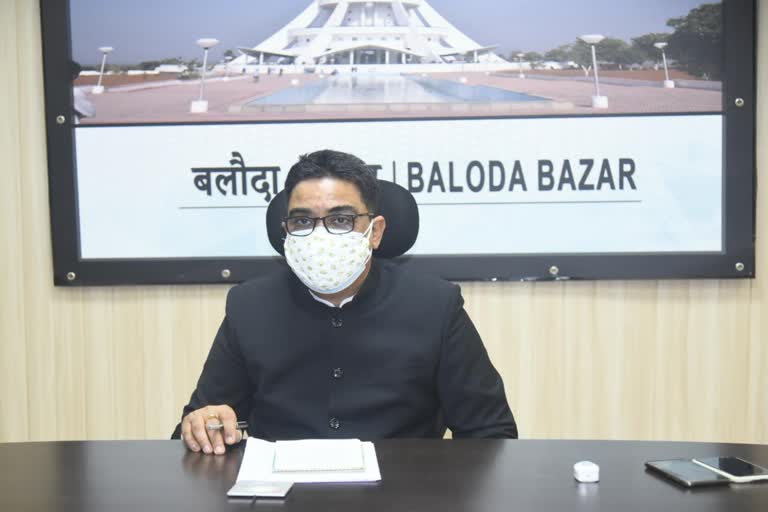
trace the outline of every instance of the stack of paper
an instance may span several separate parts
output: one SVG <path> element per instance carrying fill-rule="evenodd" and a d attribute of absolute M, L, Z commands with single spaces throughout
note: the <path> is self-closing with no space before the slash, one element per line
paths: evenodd
<path fill-rule="evenodd" d="M 324 471 L 361 471 L 365 470 L 363 447 L 362 441 L 355 439 L 345 440 L 315 440 L 277 441 L 275 445 L 273 471 L 278 472 Z"/>
<path fill-rule="evenodd" d="M 304 483 L 337 482 L 373 482 L 382 480 L 374 447 L 371 442 L 362 442 L 358 440 L 318 440 L 280 441 L 273 443 L 249 437 L 237 481 L 289 482 Z"/>

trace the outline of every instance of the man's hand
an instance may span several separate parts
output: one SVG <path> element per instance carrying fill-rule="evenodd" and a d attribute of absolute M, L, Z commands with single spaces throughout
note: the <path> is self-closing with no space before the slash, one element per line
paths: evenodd
<path fill-rule="evenodd" d="M 207 454 L 225 454 L 225 445 L 232 445 L 242 441 L 243 432 L 236 428 L 237 418 L 233 409 L 227 405 L 211 405 L 196 410 L 185 416 L 182 422 L 181 436 L 186 446 L 194 452 L 202 451 Z M 208 430 L 208 425 L 218 425 L 223 424 L 223 429 Z"/>

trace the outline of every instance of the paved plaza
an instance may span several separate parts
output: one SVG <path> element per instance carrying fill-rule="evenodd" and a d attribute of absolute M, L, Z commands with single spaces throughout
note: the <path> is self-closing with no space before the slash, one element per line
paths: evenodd
<path fill-rule="evenodd" d="M 609 109 L 595 109 L 590 106 L 595 84 L 576 77 L 553 80 L 546 76 L 519 78 L 516 73 L 505 73 L 438 73 L 422 76 L 439 80 L 446 80 L 469 86 L 486 86 L 540 97 L 545 101 L 525 102 L 481 102 L 369 104 L 363 103 L 343 105 L 281 105 L 277 103 L 254 107 L 252 102 L 290 88 L 298 89 L 331 77 L 314 74 L 288 75 L 264 74 L 257 80 L 250 76 L 235 76 L 226 81 L 219 77 L 207 80 L 205 97 L 209 104 L 207 113 L 190 114 L 190 103 L 199 97 L 200 80 L 158 82 L 111 87 L 102 95 L 86 95 L 96 108 L 96 117 L 82 120 L 84 124 L 164 123 L 287 120 L 385 118 L 542 115 L 581 115 L 639 113 L 677 113 L 721 111 L 722 107 L 721 91 L 692 88 L 665 89 L 648 81 L 626 81 L 620 85 L 608 83 L 601 84 L 601 94 L 608 97 Z"/>

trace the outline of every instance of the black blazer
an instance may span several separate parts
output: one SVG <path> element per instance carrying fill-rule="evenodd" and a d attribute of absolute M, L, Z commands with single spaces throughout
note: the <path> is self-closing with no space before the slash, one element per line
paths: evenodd
<path fill-rule="evenodd" d="M 365 440 L 398 437 L 443 437 L 447 426 L 455 437 L 517 437 L 517 428 L 505 396 L 502 380 L 490 361 L 478 333 L 464 309 L 459 287 L 445 281 L 409 272 L 389 261 L 374 260 L 371 272 L 356 298 L 341 308 L 332 308 L 317 301 L 288 268 L 232 288 L 227 297 L 226 312 L 190 402 L 184 408 L 183 415 L 206 405 L 229 404 L 236 412 L 239 420 L 249 421 L 249 435 L 269 440 L 309 438 L 359 438 Z"/>

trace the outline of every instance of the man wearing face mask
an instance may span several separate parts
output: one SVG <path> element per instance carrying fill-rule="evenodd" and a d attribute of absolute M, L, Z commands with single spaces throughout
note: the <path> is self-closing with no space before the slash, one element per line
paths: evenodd
<path fill-rule="evenodd" d="M 284 185 L 289 207 L 284 220 L 286 269 L 233 287 L 227 297 L 226 313 L 177 432 L 190 450 L 220 454 L 243 438 L 236 421 L 247 420 L 249 435 L 264 439 L 343 438 L 376 439 L 398 437 L 441 438 L 449 427 L 455 438 L 517 438 L 517 428 L 505 396 L 502 380 L 490 361 L 479 336 L 465 310 L 458 286 L 435 278 L 414 273 L 388 261 L 371 258 L 372 250 L 378 248 L 386 228 L 386 219 L 376 213 L 377 179 L 364 163 L 353 155 L 327 150 L 305 155 L 291 168 Z M 222 430 L 209 428 L 221 424 Z"/>

